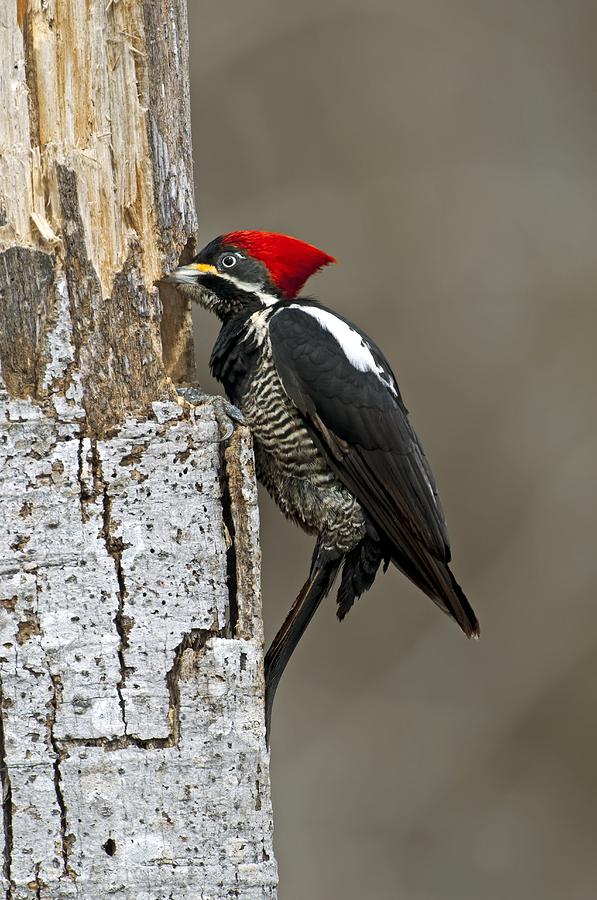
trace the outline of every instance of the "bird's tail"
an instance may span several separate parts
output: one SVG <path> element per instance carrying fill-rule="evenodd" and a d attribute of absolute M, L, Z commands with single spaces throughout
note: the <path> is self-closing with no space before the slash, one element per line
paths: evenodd
<path fill-rule="evenodd" d="M 480 628 L 478 620 L 466 596 L 448 566 L 444 564 L 445 575 L 447 584 L 439 599 L 432 597 L 438 605 L 454 619 L 469 638 L 478 638 L 480 634 Z"/>
<path fill-rule="evenodd" d="M 398 548 L 394 548 L 391 559 L 397 567 L 435 602 L 437 606 L 456 621 L 468 638 L 477 638 L 480 633 L 479 622 L 466 596 L 450 570 L 448 563 L 433 556 L 425 549 L 417 545 L 417 552 L 407 555 Z"/>
<path fill-rule="evenodd" d="M 265 657 L 265 705 L 266 739 L 269 743 L 272 710 L 275 693 L 282 674 L 290 658 L 322 600 L 330 590 L 343 559 L 318 562 L 316 551 L 309 578 L 302 588 L 283 624 L 276 635 Z"/>

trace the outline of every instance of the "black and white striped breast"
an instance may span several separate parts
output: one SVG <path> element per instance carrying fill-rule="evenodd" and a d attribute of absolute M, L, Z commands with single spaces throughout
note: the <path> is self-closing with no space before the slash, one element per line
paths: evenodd
<path fill-rule="evenodd" d="M 224 384 L 229 397 L 241 410 L 253 435 L 257 476 L 283 512 L 308 532 L 319 534 L 326 546 L 342 553 L 351 549 L 365 532 L 365 517 L 361 504 L 334 474 L 325 455 L 314 440 L 302 413 L 288 396 L 274 362 L 269 327 L 269 319 L 277 311 L 269 308 L 253 313 L 243 324 L 242 330 L 225 334 L 214 350 L 214 373 Z"/>
<path fill-rule="evenodd" d="M 271 311 L 265 310 L 252 315 L 246 339 L 255 344 L 258 354 L 251 376 L 246 383 L 238 404 L 252 432 L 259 457 L 264 452 L 275 461 L 276 468 L 296 478 L 313 477 L 316 473 L 328 480 L 331 475 L 327 463 L 314 442 L 299 411 L 287 395 L 274 364 L 268 330 L 268 321 Z"/>

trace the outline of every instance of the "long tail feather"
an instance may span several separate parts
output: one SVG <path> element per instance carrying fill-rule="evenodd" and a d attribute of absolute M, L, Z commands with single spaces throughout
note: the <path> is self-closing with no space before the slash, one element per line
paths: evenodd
<path fill-rule="evenodd" d="M 435 602 L 437 606 L 454 619 L 469 639 L 478 637 L 480 632 L 479 622 L 468 600 L 447 564 L 433 556 L 418 544 L 410 546 L 408 555 L 402 548 L 394 547 L 392 553 L 392 560 L 397 567 Z"/>
<path fill-rule="evenodd" d="M 341 559 L 313 567 L 309 578 L 302 588 L 283 624 L 276 635 L 265 657 L 265 703 L 266 739 L 269 744 L 272 710 L 275 693 L 281 677 L 288 662 L 323 598 L 328 594 L 342 561 Z"/>

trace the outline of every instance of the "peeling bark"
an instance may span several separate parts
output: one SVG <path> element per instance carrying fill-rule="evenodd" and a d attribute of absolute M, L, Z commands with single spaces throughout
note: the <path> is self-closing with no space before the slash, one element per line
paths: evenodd
<path fill-rule="evenodd" d="M 170 377 L 192 379 L 189 313 L 178 295 L 159 295 L 154 283 L 163 271 L 193 253 L 195 226 L 190 148 L 185 4 L 181 1 L 20 0 L 0 10 L 0 505 L 0 744 L 4 847 L 2 882 L 5 898 L 171 898 L 275 897 L 276 876 L 263 715 L 262 625 L 260 612 L 258 518 L 250 435 L 241 427 L 224 441 L 211 408 L 178 403 Z"/>

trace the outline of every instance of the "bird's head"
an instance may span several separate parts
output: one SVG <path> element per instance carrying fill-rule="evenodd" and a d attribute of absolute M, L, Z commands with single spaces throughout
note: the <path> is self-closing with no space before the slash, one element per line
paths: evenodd
<path fill-rule="evenodd" d="M 236 231 L 218 237 L 205 246 L 192 262 L 173 271 L 165 280 L 176 285 L 184 295 L 213 311 L 223 320 L 243 310 L 271 305 L 282 299 L 291 299 L 296 296 L 308 278 L 324 266 L 335 261 L 330 255 L 303 241 L 286 235 L 259 231 Z"/>

